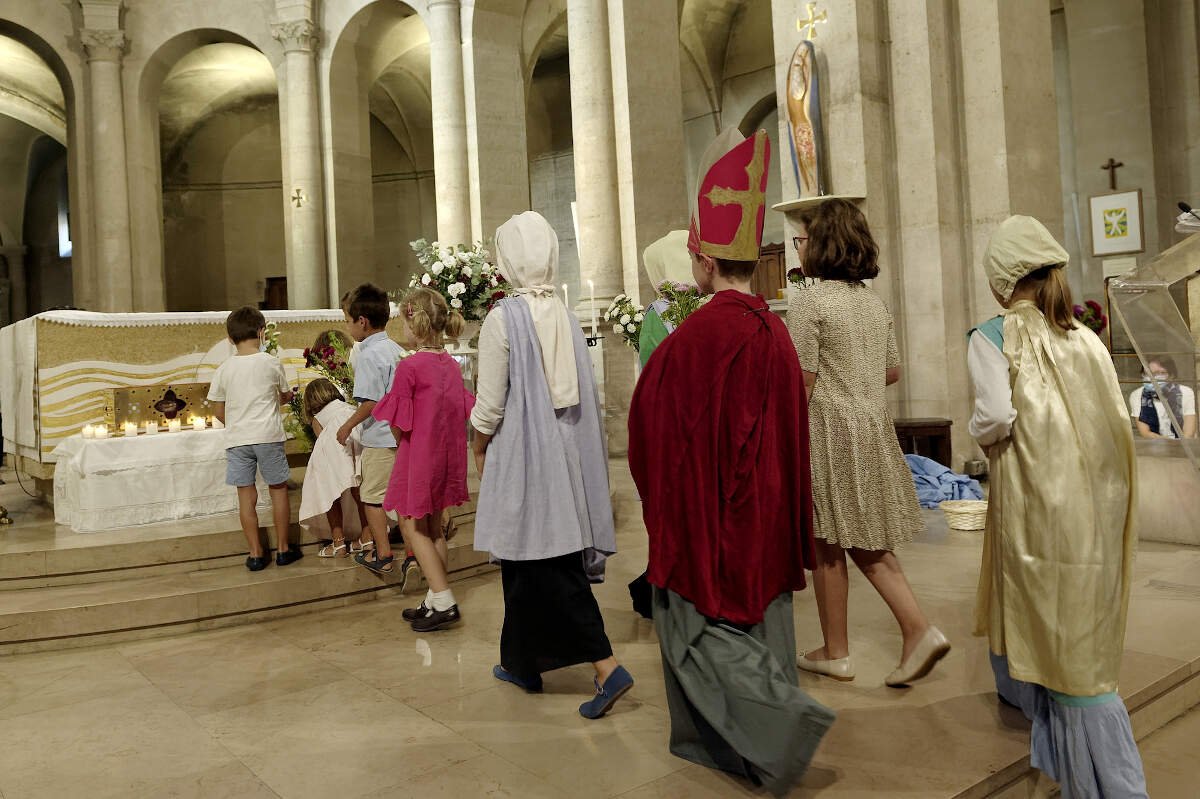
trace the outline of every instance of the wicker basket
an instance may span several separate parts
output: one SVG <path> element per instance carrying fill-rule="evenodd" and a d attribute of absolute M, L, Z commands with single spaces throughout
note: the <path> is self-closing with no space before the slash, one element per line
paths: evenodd
<path fill-rule="evenodd" d="M 973 500 L 949 500 L 941 503 L 941 507 L 949 527 L 954 530 L 969 531 L 984 530 L 988 506 L 987 501 Z"/>

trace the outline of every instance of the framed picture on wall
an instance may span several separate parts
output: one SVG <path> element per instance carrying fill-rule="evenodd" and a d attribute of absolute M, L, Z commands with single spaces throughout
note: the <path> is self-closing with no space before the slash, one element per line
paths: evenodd
<path fill-rule="evenodd" d="M 1093 256 L 1107 256 L 1143 252 L 1145 248 L 1141 189 L 1094 196 L 1090 197 L 1090 210 Z"/>

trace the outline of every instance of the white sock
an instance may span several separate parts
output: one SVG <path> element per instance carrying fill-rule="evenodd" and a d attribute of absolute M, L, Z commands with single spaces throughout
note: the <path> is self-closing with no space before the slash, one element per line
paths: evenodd
<path fill-rule="evenodd" d="M 434 592 L 430 589 L 429 589 L 422 603 L 426 608 L 431 608 L 433 603 Z"/>
<path fill-rule="evenodd" d="M 431 592 L 430 596 L 431 608 L 436 611 L 445 611 L 456 604 L 452 591 L 449 589 L 441 592 Z"/>

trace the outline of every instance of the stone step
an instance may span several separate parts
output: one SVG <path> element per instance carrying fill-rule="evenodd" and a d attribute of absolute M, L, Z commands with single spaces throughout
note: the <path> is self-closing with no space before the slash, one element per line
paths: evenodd
<path fill-rule="evenodd" d="M 370 600 L 381 594 L 398 593 L 402 575 L 398 567 L 390 575 L 378 576 L 346 559 L 318 559 L 307 551 L 305 559 L 286 567 L 269 566 L 261 572 L 249 573 L 242 562 L 221 566 L 99 582 L 36 588 L 0 593 L 0 654 L 78 647 L 232 625 L 308 612 L 314 609 Z M 496 568 L 487 563 L 485 554 L 474 552 L 467 537 L 460 534 L 450 552 L 451 579 L 460 579 Z M 423 585 L 409 588 L 414 598 L 423 593 Z"/>
<path fill-rule="evenodd" d="M 1129 710 L 1135 738 L 1141 743 L 1166 725 L 1200 705 L 1200 659 L 1180 667 L 1125 697 L 1126 705 Z M 1031 766 L 1027 757 L 987 776 L 971 788 L 955 795 L 955 799 L 1039 799 L 1060 795 L 1056 785 Z"/>
<path fill-rule="evenodd" d="M 22 523 L 5 528 L 0 538 L 0 599 L 9 590 L 96 583 L 206 570 L 243 564 L 247 546 L 236 515 L 225 515 L 97 533 L 78 533 L 54 524 L 51 512 L 30 502 L 22 506 Z M 291 541 L 298 542 L 309 556 L 318 550 L 316 536 L 300 528 L 294 517 L 301 501 L 298 492 L 292 492 L 293 518 L 289 534 Z M 452 511 L 462 537 L 469 538 L 473 531 L 474 500 Z M 273 548 L 275 544 L 269 508 L 260 510 L 259 522 Z"/>

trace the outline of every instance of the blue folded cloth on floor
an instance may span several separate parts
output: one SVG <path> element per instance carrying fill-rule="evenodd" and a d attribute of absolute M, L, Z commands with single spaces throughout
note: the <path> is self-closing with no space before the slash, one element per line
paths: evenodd
<path fill-rule="evenodd" d="M 919 503 L 923 508 L 936 508 L 945 500 L 983 500 L 983 491 L 977 481 L 965 475 L 957 474 L 947 467 L 929 458 L 906 453 L 905 457 L 914 481 Z"/>

